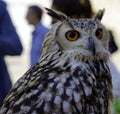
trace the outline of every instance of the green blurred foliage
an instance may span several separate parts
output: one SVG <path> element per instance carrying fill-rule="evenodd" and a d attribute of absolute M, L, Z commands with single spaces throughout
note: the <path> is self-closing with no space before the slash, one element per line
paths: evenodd
<path fill-rule="evenodd" d="M 113 110 L 114 114 L 120 114 L 120 98 L 115 98 L 115 101 L 113 105 Z"/>

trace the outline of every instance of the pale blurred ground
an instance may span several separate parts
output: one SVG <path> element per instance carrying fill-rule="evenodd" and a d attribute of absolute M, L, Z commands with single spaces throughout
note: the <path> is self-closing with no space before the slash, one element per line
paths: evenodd
<path fill-rule="evenodd" d="M 43 7 L 50 7 L 51 5 L 51 1 L 53 0 L 6 0 L 6 1 L 8 4 L 8 9 L 11 15 L 12 19 L 19 34 L 23 45 L 24 47 L 24 51 L 21 57 L 6 57 L 6 62 L 7 60 L 8 67 L 13 83 L 29 69 L 29 55 L 31 39 L 31 33 L 33 28 L 28 25 L 25 19 L 25 16 L 28 6 L 32 4 L 32 5 L 35 4 L 39 5 Z M 120 0 L 90 0 L 92 3 L 94 11 L 96 12 L 100 9 L 101 9 L 105 8 L 106 10 L 104 17 L 102 21 L 109 29 L 113 30 L 116 42 L 119 48 L 120 46 Z M 119 71 L 120 71 L 120 60 L 119 62 L 120 56 L 120 50 L 118 50 L 112 57 L 112 59 L 116 66 Z M 50 19 L 46 14 L 43 20 L 44 25 L 49 27 L 50 25 Z"/>

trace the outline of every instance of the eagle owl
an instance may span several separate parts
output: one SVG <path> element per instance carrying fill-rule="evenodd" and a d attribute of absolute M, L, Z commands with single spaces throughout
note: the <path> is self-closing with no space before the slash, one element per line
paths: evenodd
<path fill-rule="evenodd" d="M 24 76 L 18 80 L 5 99 L 1 108 L 0 114 L 111 114 L 111 106 L 113 98 L 112 91 L 111 75 L 108 67 L 107 62 L 109 58 L 108 44 L 109 40 L 109 33 L 101 23 L 102 15 L 103 17 L 104 10 L 100 10 L 94 18 L 88 19 L 71 19 L 65 15 L 61 13 L 56 12 L 49 9 L 47 9 L 49 15 L 57 19 L 59 21 L 53 25 L 46 36 L 45 40 L 43 44 L 42 53 L 40 61 L 36 65 L 26 72 Z"/>

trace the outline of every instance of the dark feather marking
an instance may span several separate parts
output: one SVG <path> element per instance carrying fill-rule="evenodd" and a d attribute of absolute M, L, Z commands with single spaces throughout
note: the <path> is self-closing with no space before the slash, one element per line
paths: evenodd
<path fill-rule="evenodd" d="M 56 72 L 58 74 L 62 74 L 63 71 L 64 73 L 63 69 L 61 69 L 58 67 L 57 67 L 53 69 L 55 73 Z"/>
<path fill-rule="evenodd" d="M 66 90 L 64 88 L 64 92 L 61 96 L 62 100 L 65 101 L 63 100 L 68 100 L 69 96 L 66 94 Z"/>
<path fill-rule="evenodd" d="M 55 94 L 54 93 L 49 103 L 52 111 L 53 110 L 54 110 L 56 105 L 54 103 Z"/>
<path fill-rule="evenodd" d="M 94 66 L 96 70 L 98 75 L 96 75 L 97 77 L 101 75 L 99 75 L 100 71 L 100 67 L 99 62 L 95 61 L 94 62 Z"/>
<path fill-rule="evenodd" d="M 63 67 L 67 67 L 67 66 L 69 63 L 69 61 L 66 61 L 63 66 Z"/>
<path fill-rule="evenodd" d="M 72 99 L 71 103 L 76 110 L 76 113 L 74 114 L 80 114 L 80 112 L 76 105 L 74 98 L 74 96 L 72 94 Z"/>
<path fill-rule="evenodd" d="M 60 110 L 61 114 L 64 114 L 63 108 L 63 104 L 61 102 L 60 106 Z"/>
<path fill-rule="evenodd" d="M 99 10 L 95 17 L 95 19 L 97 19 L 101 21 L 102 18 L 104 14 L 105 10 L 104 8 L 103 10 Z"/>
<path fill-rule="evenodd" d="M 69 72 L 70 72 L 71 68 L 71 66 L 67 66 L 66 71 Z"/>
<path fill-rule="evenodd" d="M 58 82 L 54 83 L 54 84 L 52 88 L 52 92 L 53 90 L 56 94 L 57 89 L 58 88 L 56 88 L 59 82 Z"/>
<path fill-rule="evenodd" d="M 65 80 L 67 80 L 64 84 L 65 88 L 66 87 L 70 86 L 70 80 L 72 80 L 72 76 L 70 76 Z"/>
<path fill-rule="evenodd" d="M 56 30 L 55 36 L 57 37 L 59 30 L 62 26 L 63 25 L 65 24 L 63 23 L 59 25 Z M 57 41 L 57 43 L 58 43 L 58 42 Z M 60 49 L 60 48 L 59 47 L 59 49 Z"/>
<path fill-rule="evenodd" d="M 31 101 L 33 99 L 34 95 L 33 94 L 32 99 L 31 98 L 27 98 L 21 103 L 27 106 L 31 106 Z M 35 100 L 35 99 L 34 98 L 34 100 Z"/>
<path fill-rule="evenodd" d="M 83 75 L 83 80 L 85 83 L 86 85 L 88 83 L 87 78 L 87 73 L 86 69 L 82 69 L 81 74 L 82 77 Z"/>
<path fill-rule="evenodd" d="M 63 49 L 59 42 L 57 40 L 56 42 L 62 52 Z M 57 35 L 57 32 L 56 33 Z"/>
<path fill-rule="evenodd" d="M 36 107 L 37 103 L 33 108 L 35 108 L 37 109 L 35 109 L 38 114 L 44 114 L 44 109 L 43 111 L 45 103 L 43 100 L 43 102 L 39 108 L 37 108 Z M 31 114 L 32 114 L 32 113 L 31 112 Z"/>
<path fill-rule="evenodd" d="M 18 104 L 19 105 L 15 105 L 12 110 L 13 110 L 14 113 L 16 113 L 20 111 L 20 105 Z"/>
<path fill-rule="evenodd" d="M 48 86 L 48 83 L 46 81 L 42 81 L 43 87 L 45 90 Z"/>

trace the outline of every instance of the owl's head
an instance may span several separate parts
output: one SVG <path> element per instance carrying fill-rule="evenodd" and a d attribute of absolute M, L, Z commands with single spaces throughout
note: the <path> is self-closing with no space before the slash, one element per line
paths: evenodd
<path fill-rule="evenodd" d="M 83 56 L 87 58 L 99 58 L 104 59 L 108 57 L 109 53 L 108 49 L 109 35 L 108 31 L 105 28 L 101 23 L 101 20 L 104 13 L 104 10 L 100 10 L 94 18 L 86 19 L 70 19 L 65 15 L 61 13 L 56 13 L 56 12 L 49 9 L 46 10 L 48 10 L 48 14 L 57 19 L 58 21 L 58 22 L 54 24 L 46 36 L 43 46 L 42 56 L 44 56 L 46 54 L 51 53 L 57 50 L 61 50 L 62 53 L 68 53 L 71 55 L 79 55 Z"/>

